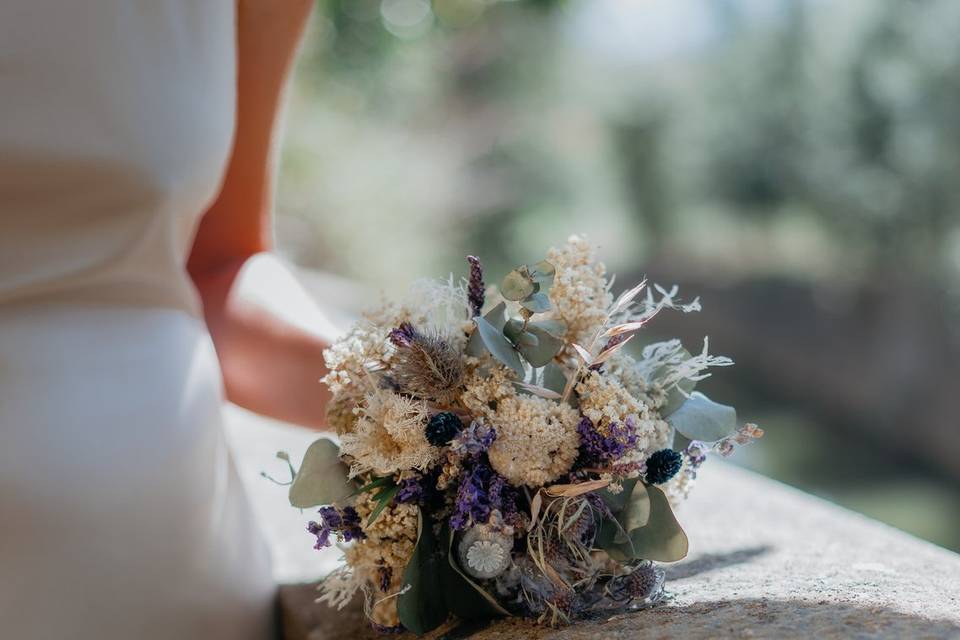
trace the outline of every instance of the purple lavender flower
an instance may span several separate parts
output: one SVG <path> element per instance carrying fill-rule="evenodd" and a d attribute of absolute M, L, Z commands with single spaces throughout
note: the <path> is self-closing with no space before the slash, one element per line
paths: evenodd
<path fill-rule="evenodd" d="M 450 519 L 450 526 L 455 530 L 462 530 L 472 525 L 487 523 L 493 510 L 498 510 L 507 518 L 518 512 L 516 489 L 510 486 L 504 478 L 492 470 L 485 456 L 467 463 L 467 468 L 461 477 L 454 503 L 454 512 Z"/>
<path fill-rule="evenodd" d="M 400 504 L 420 504 L 424 497 L 424 488 L 422 484 L 422 478 L 419 476 L 404 479 L 400 482 L 399 489 L 395 497 L 395 501 Z"/>
<path fill-rule="evenodd" d="M 486 425 L 481 420 L 474 420 L 470 425 L 462 430 L 451 440 L 450 444 L 451 450 L 462 456 L 471 457 L 475 457 L 487 451 L 496 438 L 496 432 L 494 428 Z"/>
<path fill-rule="evenodd" d="M 395 346 L 399 348 L 409 347 L 416 338 L 418 334 L 413 325 L 408 322 L 403 322 L 398 328 L 392 329 L 388 335 L 389 341 Z"/>
<path fill-rule="evenodd" d="M 485 290 L 482 267 L 479 259 L 475 256 L 470 255 L 466 257 L 470 265 L 470 274 L 468 288 L 468 299 L 473 317 L 481 315 L 484 302 Z"/>
<path fill-rule="evenodd" d="M 636 446 L 638 438 L 637 427 L 632 418 L 628 417 L 623 424 L 617 423 L 609 423 L 606 436 L 597 430 L 593 423 L 588 417 L 584 416 L 578 424 L 577 429 L 580 439 L 580 456 L 578 460 L 578 467 L 614 462 L 623 457 L 626 452 Z"/>
<path fill-rule="evenodd" d="M 310 521 L 307 526 L 307 531 L 318 539 L 313 547 L 318 550 L 331 546 L 330 536 L 335 533 L 338 539 L 346 542 L 366 538 L 360 526 L 361 521 L 359 515 L 353 507 L 346 507 L 341 510 L 331 505 L 319 508 L 320 522 Z"/>
<path fill-rule="evenodd" d="M 325 524 L 321 524 L 314 521 L 310 521 L 307 526 L 307 531 L 312 535 L 316 536 L 317 540 L 313 548 L 318 550 L 330 546 L 329 538 L 332 530 Z"/>

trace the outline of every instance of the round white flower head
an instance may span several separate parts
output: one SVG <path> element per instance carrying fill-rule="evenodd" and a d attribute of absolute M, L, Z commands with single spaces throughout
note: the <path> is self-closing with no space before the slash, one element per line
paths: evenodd
<path fill-rule="evenodd" d="M 499 575 L 508 568 L 511 562 L 511 552 L 513 545 L 513 539 L 484 525 L 478 525 L 467 530 L 463 535 L 458 546 L 458 553 L 461 566 L 468 575 L 480 579 L 490 579 Z"/>
<path fill-rule="evenodd" d="M 467 559 L 468 567 L 473 570 L 473 573 L 479 577 L 494 577 L 505 563 L 506 554 L 501 546 L 493 542 L 486 540 L 479 540 L 469 547 L 467 551 Z"/>

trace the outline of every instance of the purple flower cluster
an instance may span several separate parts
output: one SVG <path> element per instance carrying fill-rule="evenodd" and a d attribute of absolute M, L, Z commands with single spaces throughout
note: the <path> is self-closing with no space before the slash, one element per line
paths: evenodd
<path fill-rule="evenodd" d="M 608 427 L 608 434 L 604 435 L 598 431 L 591 420 L 584 416 L 578 424 L 577 429 L 580 439 L 580 456 L 578 460 L 578 466 L 587 466 L 614 462 L 623 456 L 630 449 L 636 446 L 638 437 L 636 424 L 628 417 L 623 424 L 617 423 L 611 423 Z"/>
<path fill-rule="evenodd" d="M 462 530 L 472 525 L 487 523 L 493 510 L 500 510 L 506 517 L 518 511 L 516 504 L 517 497 L 516 490 L 507 483 L 506 479 L 494 472 L 485 456 L 470 462 L 461 477 L 454 504 L 454 512 L 450 519 L 450 527 L 455 530 Z"/>
<path fill-rule="evenodd" d="M 336 533 L 337 539 L 348 541 L 366 538 L 360 526 L 361 522 L 359 515 L 353 507 L 347 507 L 340 509 L 332 506 L 320 507 L 320 522 L 310 521 L 307 526 L 307 531 L 318 539 L 313 547 L 318 550 L 331 546 L 330 536 Z"/>
<path fill-rule="evenodd" d="M 450 445 L 452 451 L 462 456 L 469 457 L 476 457 L 487 451 L 496 439 L 497 434 L 494 428 L 486 425 L 481 420 L 474 420 L 470 425 L 462 430 L 451 440 Z"/>
<path fill-rule="evenodd" d="M 407 478 L 400 481 L 398 493 L 395 496 L 395 501 L 400 504 L 420 504 L 424 499 L 424 489 L 421 476 Z"/>

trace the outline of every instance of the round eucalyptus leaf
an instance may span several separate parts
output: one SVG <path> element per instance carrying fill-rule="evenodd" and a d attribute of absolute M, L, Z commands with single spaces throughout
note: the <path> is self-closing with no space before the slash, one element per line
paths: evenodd
<path fill-rule="evenodd" d="M 629 541 L 619 547 L 623 552 L 633 558 L 669 562 L 673 562 L 683 559 L 687 555 L 689 546 L 687 537 L 676 518 L 666 496 L 661 489 L 655 486 L 646 487 L 649 497 L 649 517 L 646 525 L 629 532 Z"/>
<path fill-rule="evenodd" d="M 737 430 L 737 416 L 734 408 L 714 402 L 700 392 L 693 392 L 689 398 L 675 411 L 667 419 L 668 423 L 679 433 L 691 440 L 698 440 L 706 442 L 714 442 L 729 436 Z"/>
<path fill-rule="evenodd" d="M 684 379 L 679 382 L 667 392 L 667 400 L 665 404 L 659 411 L 662 418 L 666 418 L 672 414 L 682 405 L 686 402 L 689 396 L 696 387 L 696 381 L 688 379 Z"/>
<path fill-rule="evenodd" d="M 548 295 L 542 291 L 534 293 L 523 299 L 520 303 L 524 308 L 534 313 L 542 313 L 550 310 L 551 306 L 550 300 Z"/>
<path fill-rule="evenodd" d="M 501 294 L 506 300 L 517 301 L 522 300 L 535 292 L 537 287 L 533 279 L 525 269 L 521 268 L 509 272 L 504 278 L 501 284 Z"/>
<path fill-rule="evenodd" d="M 292 507 L 307 508 L 335 503 L 351 496 L 354 492 L 354 487 L 348 476 L 348 468 L 340 459 L 340 448 L 332 441 L 326 438 L 320 438 L 312 443 L 308 448 L 299 469 L 290 487 L 288 496 Z"/>
<path fill-rule="evenodd" d="M 502 331 L 505 337 L 512 343 L 516 344 L 520 336 L 524 331 L 524 322 L 516 318 L 512 318 L 504 324 Z"/>
<path fill-rule="evenodd" d="M 539 340 L 537 336 L 530 332 L 524 331 L 517 336 L 516 343 L 517 348 L 523 353 L 524 349 L 536 349 L 539 345 Z"/>
<path fill-rule="evenodd" d="M 567 379 L 561 367 L 552 361 L 546 364 L 543 368 L 541 386 L 558 393 L 562 393 L 566 387 Z"/>
<path fill-rule="evenodd" d="M 522 379 L 525 374 L 520 356 L 501 331 L 497 329 L 484 318 L 476 317 L 474 321 L 477 327 L 477 331 L 484 345 L 494 358 L 513 369 Z"/>
<path fill-rule="evenodd" d="M 535 326 L 540 330 L 547 333 L 556 338 L 562 338 L 566 331 L 566 327 L 565 323 L 559 320 L 549 319 L 541 319 L 529 324 L 528 326 Z"/>
<path fill-rule="evenodd" d="M 531 274 L 534 280 L 541 283 L 547 283 L 552 281 L 556 270 L 554 265 L 547 260 L 543 260 L 535 264 L 530 267 Z"/>

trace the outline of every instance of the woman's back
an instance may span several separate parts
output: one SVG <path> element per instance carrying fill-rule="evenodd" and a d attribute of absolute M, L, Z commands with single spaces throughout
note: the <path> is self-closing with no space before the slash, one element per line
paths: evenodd
<path fill-rule="evenodd" d="M 13 0 L 0 5 L 0 519 L 0 638 L 264 638 L 269 630 L 272 589 L 267 562 L 220 431 L 221 385 L 218 365 L 185 264 L 199 217 L 216 195 L 230 151 L 235 109 L 235 20 L 232 0 L 100 0 L 83 3 Z"/>

